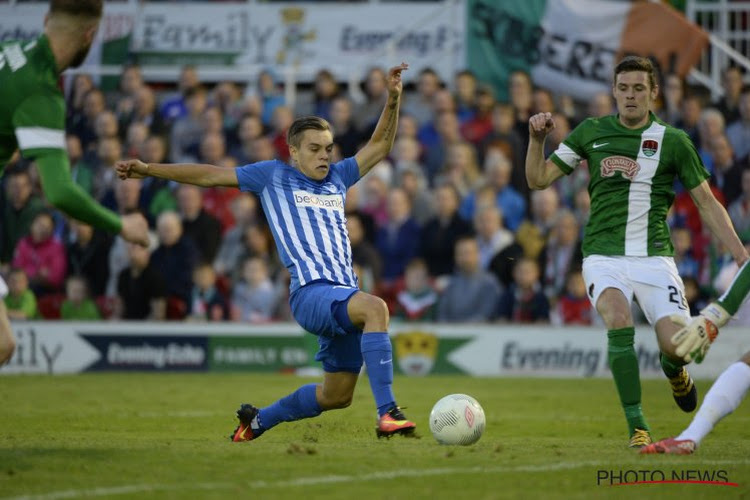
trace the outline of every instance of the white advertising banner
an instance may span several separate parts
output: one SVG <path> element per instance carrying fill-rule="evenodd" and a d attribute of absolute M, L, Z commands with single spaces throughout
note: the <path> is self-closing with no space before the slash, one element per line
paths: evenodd
<path fill-rule="evenodd" d="M 404 77 L 411 80 L 422 68 L 431 67 L 448 79 L 464 60 L 465 25 L 465 7 L 461 2 L 411 3 L 318 4 L 217 3 L 164 4 L 156 3 L 129 2 L 124 3 L 105 3 L 105 14 L 98 36 L 87 63 L 116 64 L 112 58 L 102 58 L 102 48 L 109 44 L 124 41 L 142 66 L 191 64 L 212 66 L 271 67 L 279 71 L 290 66 L 296 67 L 300 80 L 310 80 L 319 69 L 327 68 L 340 78 L 347 78 L 352 72 L 363 75 L 366 69 L 376 65 L 386 67 L 406 61 L 412 70 Z M 0 4 L 0 40 L 33 38 L 42 32 L 47 4 Z M 119 63 L 125 62 L 123 51 Z"/>
<path fill-rule="evenodd" d="M 464 31 L 464 6 L 455 2 L 425 4 L 404 2 L 396 4 L 262 4 L 258 3 L 227 5 L 193 4 L 188 10 L 181 5 L 167 4 L 145 4 L 139 10 L 133 33 L 131 48 L 142 60 L 162 63 L 178 59 L 182 62 L 231 63 L 241 65 L 293 66 L 299 68 L 301 78 L 311 78 L 318 69 L 328 68 L 343 79 L 352 71 L 364 72 L 370 65 L 388 66 L 408 61 L 415 76 L 421 68 L 432 67 L 445 77 L 450 77 L 463 56 Z"/>
<path fill-rule="evenodd" d="M 11 361 L 0 368 L 0 374 L 56 374 L 89 371 L 248 371 L 287 372 L 315 365 L 312 358 L 318 343 L 312 335 L 303 333 L 295 323 L 256 326 L 228 323 L 200 325 L 178 323 L 50 322 L 17 322 L 13 324 L 18 341 L 18 347 Z M 475 376 L 568 378 L 609 377 L 606 334 L 600 328 L 563 328 L 518 326 L 399 324 L 391 329 L 397 373 L 415 376 L 435 374 L 462 374 Z M 691 364 L 690 373 L 698 379 L 713 379 L 750 348 L 750 337 L 744 329 L 725 328 L 703 364 Z M 636 348 L 642 378 L 663 378 L 655 336 L 649 328 L 638 328 L 636 336 Z"/>

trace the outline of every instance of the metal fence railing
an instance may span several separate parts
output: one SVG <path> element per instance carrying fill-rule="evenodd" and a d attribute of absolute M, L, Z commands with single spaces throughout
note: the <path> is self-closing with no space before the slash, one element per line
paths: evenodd
<path fill-rule="evenodd" d="M 705 30 L 710 34 L 710 47 L 703 55 L 699 63 L 691 73 L 691 77 L 697 82 L 708 87 L 714 99 L 722 96 L 721 77 L 722 71 L 731 64 L 745 68 L 746 75 L 750 75 L 750 0 L 688 0 L 686 6 L 686 17 Z"/>

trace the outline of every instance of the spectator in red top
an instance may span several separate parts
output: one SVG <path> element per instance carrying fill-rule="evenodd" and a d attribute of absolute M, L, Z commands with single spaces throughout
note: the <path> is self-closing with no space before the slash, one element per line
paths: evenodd
<path fill-rule="evenodd" d="M 479 146 L 490 134 L 493 130 L 493 124 L 492 117 L 495 104 L 495 99 L 494 94 L 491 88 L 487 86 L 480 86 L 477 91 L 475 115 L 461 126 L 461 132 L 463 137 L 475 146 Z"/>
<path fill-rule="evenodd" d="M 286 138 L 288 130 L 294 120 L 294 115 L 291 109 L 287 106 L 279 106 L 274 111 L 272 118 L 272 132 L 270 137 L 276 152 L 276 158 L 284 162 L 289 162 L 289 150 Z M 252 161 L 260 161 L 256 159 Z"/>
<path fill-rule="evenodd" d="M 574 324 L 579 325 L 592 325 L 592 305 L 586 293 L 585 283 L 580 269 L 570 272 L 567 276 L 565 290 L 557 303 L 555 323 L 566 325 Z"/>
<path fill-rule="evenodd" d="M 59 291 L 64 283 L 67 267 L 67 261 L 64 246 L 54 235 L 54 221 L 50 212 L 44 211 L 36 215 L 32 222 L 29 235 L 21 239 L 16 249 L 12 266 L 23 269 L 28 276 L 32 290 L 38 295 L 44 293 Z"/>

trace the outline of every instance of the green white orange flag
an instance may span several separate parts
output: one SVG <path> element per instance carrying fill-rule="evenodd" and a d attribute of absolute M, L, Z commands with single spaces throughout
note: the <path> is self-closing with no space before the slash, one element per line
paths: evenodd
<path fill-rule="evenodd" d="M 687 20 L 683 15 L 666 4 L 646 1 L 634 2 L 603 0 L 527 0 L 523 2 L 512 0 L 469 0 L 467 6 L 467 65 L 480 79 L 493 85 L 500 99 L 507 99 L 507 79 L 513 71 L 522 70 L 530 73 L 536 85 L 580 99 L 586 99 L 597 92 L 608 91 L 611 86 L 612 70 L 621 57 L 631 54 L 650 57 L 662 73 L 673 72 L 685 77 L 708 44 L 708 34 Z"/>

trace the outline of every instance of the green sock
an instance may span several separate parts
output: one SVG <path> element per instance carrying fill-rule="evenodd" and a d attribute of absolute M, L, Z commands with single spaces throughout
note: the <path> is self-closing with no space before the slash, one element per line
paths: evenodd
<path fill-rule="evenodd" d="M 608 331 L 608 360 L 613 377 L 625 414 L 631 437 L 636 428 L 650 430 L 643 415 L 641 407 L 641 388 L 638 362 L 634 346 L 634 327 L 627 327 Z"/>
<path fill-rule="evenodd" d="M 671 378 L 679 374 L 681 370 L 685 363 L 679 360 L 675 360 L 671 359 L 662 353 L 660 353 L 660 363 L 663 371 L 668 378 Z"/>
<path fill-rule="evenodd" d="M 729 287 L 721 297 L 716 301 L 731 315 L 735 315 L 750 291 L 750 260 L 743 264 L 743 265 L 738 271 Z"/>

